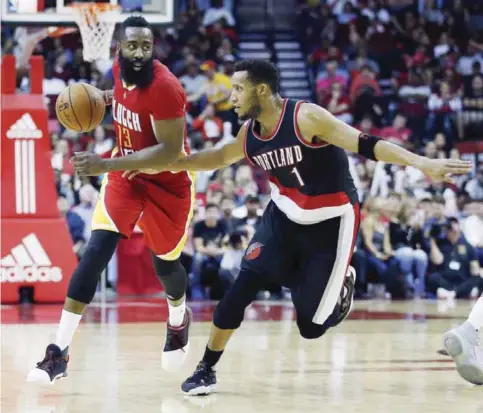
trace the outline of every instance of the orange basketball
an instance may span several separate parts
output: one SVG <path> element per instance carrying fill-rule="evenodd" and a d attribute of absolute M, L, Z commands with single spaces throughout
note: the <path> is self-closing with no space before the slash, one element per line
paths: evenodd
<path fill-rule="evenodd" d="M 102 91 L 91 85 L 84 83 L 76 83 L 69 86 L 62 91 L 58 97 L 56 103 L 56 111 L 57 117 L 61 124 L 68 129 L 77 132 L 87 132 L 93 130 L 103 119 L 105 112 L 105 103 Z"/>

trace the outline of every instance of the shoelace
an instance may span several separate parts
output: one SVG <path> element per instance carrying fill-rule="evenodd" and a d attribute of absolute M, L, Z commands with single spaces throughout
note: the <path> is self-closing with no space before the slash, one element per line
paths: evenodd
<path fill-rule="evenodd" d="M 201 363 L 199 363 L 193 375 L 193 378 L 197 376 L 203 376 L 209 373 L 209 369 L 205 364 Z"/>
<path fill-rule="evenodd" d="M 42 367 L 49 370 L 53 370 L 55 360 L 53 355 L 53 351 L 48 351 L 45 356 L 43 360 L 37 363 L 37 367 Z"/>

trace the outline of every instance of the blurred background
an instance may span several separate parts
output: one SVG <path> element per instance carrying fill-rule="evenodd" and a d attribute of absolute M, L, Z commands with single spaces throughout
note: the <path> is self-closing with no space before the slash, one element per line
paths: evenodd
<path fill-rule="evenodd" d="M 483 165 L 480 156 L 483 133 L 483 1 L 441 0 L 195 0 L 159 1 L 122 0 L 123 13 L 142 12 L 154 25 L 156 58 L 169 67 L 182 83 L 189 98 L 187 119 L 191 149 L 195 151 L 230 142 L 240 126 L 229 102 L 231 76 L 235 62 L 251 58 L 272 60 L 280 70 L 282 96 L 316 102 L 342 120 L 365 132 L 375 135 L 431 158 L 448 157 L 474 161 L 474 173 L 457 178 L 455 185 L 430 182 L 420 171 L 367 160 L 349 153 L 351 171 L 362 205 L 363 221 L 352 264 L 358 272 L 357 297 L 396 299 L 422 297 L 446 299 L 477 297 L 482 291 L 483 235 Z M 69 161 L 73 152 L 89 150 L 99 154 L 109 153 L 116 143 L 109 109 L 102 124 L 90 133 L 80 134 L 63 129 L 55 117 L 55 99 L 62 89 L 73 82 L 87 82 L 101 89 L 112 88 L 112 64 L 116 54 L 116 34 L 109 44 L 109 57 L 90 63 L 83 60 L 83 44 L 79 31 L 60 29 L 73 25 L 72 18 L 53 17 L 61 0 L 11 1 L 2 8 L 2 56 L 16 56 L 16 93 L 28 93 L 30 86 L 28 73 L 30 55 L 44 57 L 43 93 L 48 110 L 48 132 L 50 139 L 50 164 L 55 176 L 58 210 L 69 228 L 75 256 L 80 259 L 90 235 L 90 222 L 102 178 L 78 179 Z M 223 170 L 197 173 L 197 206 L 182 260 L 190 276 L 189 296 L 194 299 L 220 299 L 228 288 L 226 272 L 236 277 L 245 248 L 268 201 L 269 193 L 266 174 L 245 161 Z M 139 230 L 131 239 L 122 242 L 108 268 L 104 286 L 110 295 L 155 295 L 162 291 L 151 268 L 149 255 Z M 259 299 L 287 300 L 286 290 L 267 285 Z M 172 7 L 172 18 L 156 18 L 168 6 Z"/>

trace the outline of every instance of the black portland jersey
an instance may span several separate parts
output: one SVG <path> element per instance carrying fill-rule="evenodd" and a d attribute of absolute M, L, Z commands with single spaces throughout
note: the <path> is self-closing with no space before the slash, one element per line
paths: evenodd
<path fill-rule="evenodd" d="M 276 129 L 272 135 L 262 139 L 259 134 L 260 124 L 254 120 L 248 121 L 245 140 L 245 154 L 250 162 L 268 172 L 270 183 L 272 200 L 292 221 L 302 224 L 312 224 L 341 215 L 354 204 L 358 202 L 357 192 L 350 174 L 347 155 L 343 149 L 326 143 L 311 144 L 304 141 L 298 128 L 296 120 L 298 110 L 303 102 L 288 99 L 284 99 L 282 114 Z"/>

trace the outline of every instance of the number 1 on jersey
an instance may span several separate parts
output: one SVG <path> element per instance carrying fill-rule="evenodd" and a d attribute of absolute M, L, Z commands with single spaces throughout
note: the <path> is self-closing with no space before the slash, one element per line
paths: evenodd
<path fill-rule="evenodd" d="M 296 167 L 294 167 L 291 172 L 291 173 L 295 175 L 297 179 L 300 186 L 303 187 L 305 185 L 303 180 L 299 172 Z"/>

